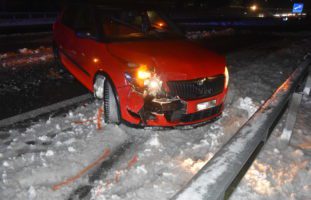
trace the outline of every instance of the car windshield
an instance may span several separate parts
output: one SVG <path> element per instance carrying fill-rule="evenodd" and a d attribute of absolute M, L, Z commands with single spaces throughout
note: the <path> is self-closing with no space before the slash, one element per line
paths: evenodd
<path fill-rule="evenodd" d="M 156 38 L 160 39 L 181 37 L 179 30 L 170 22 L 162 17 L 156 12 L 151 10 L 143 11 L 132 11 L 116 10 L 98 9 L 97 19 L 99 20 L 100 26 L 106 38 L 116 40 L 121 39 L 150 38 Z"/>

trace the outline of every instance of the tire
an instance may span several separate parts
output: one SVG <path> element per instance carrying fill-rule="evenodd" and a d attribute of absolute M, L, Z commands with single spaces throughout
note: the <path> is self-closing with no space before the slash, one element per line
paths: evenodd
<path fill-rule="evenodd" d="M 104 112 L 104 118 L 106 123 L 110 123 L 119 124 L 121 120 L 120 119 L 120 110 L 117 101 L 116 95 L 113 89 L 113 86 L 111 82 L 105 77 L 99 74 L 96 78 L 94 86 L 94 96 L 103 100 Z M 100 83 L 102 87 L 98 87 L 98 84 L 95 88 L 95 85 Z M 98 92 L 102 93 L 102 95 L 97 93 Z"/>

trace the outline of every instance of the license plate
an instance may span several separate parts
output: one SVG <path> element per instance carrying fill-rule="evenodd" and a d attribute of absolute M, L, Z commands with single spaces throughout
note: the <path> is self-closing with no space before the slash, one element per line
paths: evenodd
<path fill-rule="evenodd" d="M 211 100 L 213 101 L 210 101 L 198 103 L 196 107 L 197 107 L 197 111 L 205 110 L 216 106 L 216 100 Z"/>

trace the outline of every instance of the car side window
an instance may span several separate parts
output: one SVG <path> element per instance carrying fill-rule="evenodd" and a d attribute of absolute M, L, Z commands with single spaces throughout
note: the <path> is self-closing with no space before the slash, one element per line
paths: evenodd
<path fill-rule="evenodd" d="M 125 36 L 135 34 L 140 34 L 142 28 L 141 28 L 143 21 L 142 14 L 138 12 L 125 11 L 121 11 L 121 12 L 114 13 L 110 13 L 107 15 L 102 15 L 102 23 L 104 31 L 105 34 L 109 36 Z"/>
<path fill-rule="evenodd" d="M 84 7 L 80 7 L 78 10 L 76 18 L 76 20 L 74 28 L 76 32 L 80 32 L 85 34 L 87 36 L 93 37 L 97 35 L 97 32 L 95 23 L 93 19 L 92 14 L 89 9 Z"/>
<path fill-rule="evenodd" d="M 74 28 L 75 22 L 75 20 L 77 8 L 76 6 L 71 6 L 67 8 L 66 8 L 63 15 L 62 20 L 62 24 L 63 24 L 68 27 L 70 28 Z"/>

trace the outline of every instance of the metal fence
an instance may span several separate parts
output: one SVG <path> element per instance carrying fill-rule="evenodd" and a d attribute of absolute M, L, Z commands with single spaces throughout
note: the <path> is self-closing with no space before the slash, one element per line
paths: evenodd
<path fill-rule="evenodd" d="M 291 97 L 297 87 L 302 81 L 308 71 L 308 67 L 311 63 L 311 59 L 307 58 L 274 93 L 245 124 L 213 157 L 192 179 L 183 189 L 172 198 L 174 200 L 217 200 L 224 199 L 226 191 L 239 174 L 245 165 L 250 159 L 258 146 L 267 141 L 269 133 L 271 132 L 274 126 L 278 121 L 280 116 L 286 108 Z"/>

